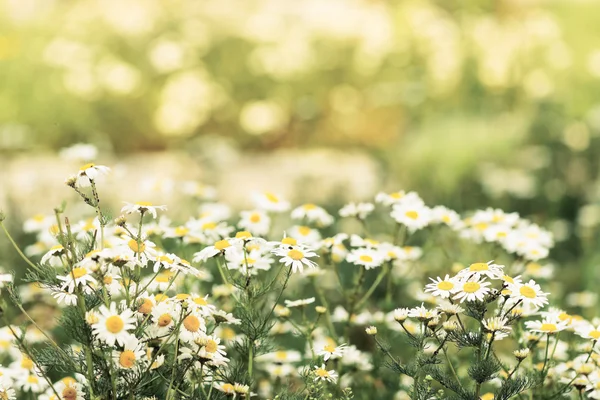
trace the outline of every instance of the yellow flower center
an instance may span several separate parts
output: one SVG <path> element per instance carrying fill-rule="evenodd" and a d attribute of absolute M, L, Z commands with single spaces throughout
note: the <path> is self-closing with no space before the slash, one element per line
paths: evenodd
<path fill-rule="evenodd" d="M 476 282 L 468 282 L 463 285 L 463 291 L 467 293 L 473 293 L 480 289 L 480 284 Z"/>
<path fill-rule="evenodd" d="M 330 344 L 324 347 L 324 349 L 326 352 L 333 353 L 335 350 L 335 346 Z"/>
<path fill-rule="evenodd" d="M 237 232 L 235 237 L 239 239 L 248 239 L 252 237 L 251 233 L 247 231 L 241 231 Z"/>
<path fill-rule="evenodd" d="M 373 260 L 374 259 L 370 256 L 366 255 L 362 255 L 359 257 L 360 261 L 367 262 L 372 262 Z"/>
<path fill-rule="evenodd" d="M 441 290 L 448 291 L 454 288 L 454 284 L 452 282 L 446 281 L 442 281 L 437 284 L 437 288 Z"/>
<path fill-rule="evenodd" d="M 152 203 L 147 201 L 139 201 L 141 202 L 136 202 L 135 204 L 142 207 L 148 207 L 152 206 Z"/>
<path fill-rule="evenodd" d="M 310 234 L 312 230 L 309 227 L 305 226 L 300 226 L 298 229 L 298 231 L 301 235 L 306 236 Z"/>
<path fill-rule="evenodd" d="M 173 260 L 167 256 L 166 255 L 162 255 L 157 257 L 157 261 L 168 263 L 173 263 Z"/>
<path fill-rule="evenodd" d="M 31 359 L 27 357 L 24 356 L 21 362 L 21 367 L 29 370 L 33 368 L 33 363 Z"/>
<path fill-rule="evenodd" d="M 89 258 L 96 254 L 100 252 L 100 250 L 93 250 L 89 252 L 84 256 L 87 258 Z"/>
<path fill-rule="evenodd" d="M 205 346 L 206 351 L 210 353 L 214 353 L 218 350 L 218 346 L 217 342 L 211 339 L 210 339 L 206 345 Z"/>
<path fill-rule="evenodd" d="M 220 240 L 215 243 L 214 246 L 217 250 L 221 251 L 231 246 L 229 242 L 226 240 Z"/>
<path fill-rule="evenodd" d="M 256 262 L 256 260 L 251 258 L 247 258 L 246 261 L 248 265 L 254 265 Z"/>
<path fill-rule="evenodd" d="M 536 297 L 536 293 L 534 289 L 526 285 L 523 285 L 519 290 L 520 294 L 523 296 L 531 299 Z"/>
<path fill-rule="evenodd" d="M 72 385 L 76 383 L 76 380 L 72 377 L 66 377 L 60 380 L 64 383 L 64 384 L 68 386 Z"/>
<path fill-rule="evenodd" d="M 190 295 L 185 293 L 181 293 L 176 295 L 175 296 L 176 299 L 181 301 L 186 299 L 190 297 Z"/>
<path fill-rule="evenodd" d="M 273 203 L 277 203 L 279 202 L 279 198 L 277 196 L 270 192 L 266 192 L 265 195 L 265 196 L 267 199 L 269 201 Z"/>
<path fill-rule="evenodd" d="M 304 258 L 304 254 L 300 251 L 295 249 L 291 250 L 290 250 L 287 255 L 294 260 L 298 261 Z"/>
<path fill-rule="evenodd" d="M 142 242 L 138 244 L 138 243 L 136 240 L 132 239 L 130 241 L 129 239 L 128 245 L 131 250 L 136 253 L 142 253 L 145 251 L 146 245 Z"/>
<path fill-rule="evenodd" d="M 128 369 L 133 367 L 135 363 L 136 359 L 135 353 L 133 351 L 129 350 L 125 350 L 120 354 L 119 359 L 119 363 L 123 368 L 127 368 Z"/>
<path fill-rule="evenodd" d="M 169 325 L 172 321 L 172 319 L 171 315 L 167 314 L 163 314 L 159 316 L 157 323 L 160 327 L 165 327 Z"/>
<path fill-rule="evenodd" d="M 166 294 L 160 293 L 154 296 L 156 302 L 159 303 L 163 301 L 165 301 L 169 298 Z"/>
<path fill-rule="evenodd" d="M 416 220 L 419 216 L 418 212 L 414 211 L 410 210 L 412 211 L 408 211 L 405 213 L 406 217 L 410 218 L 411 219 Z"/>
<path fill-rule="evenodd" d="M 195 297 L 194 299 L 193 297 L 193 302 L 198 305 L 206 305 L 209 303 L 202 297 Z"/>
<path fill-rule="evenodd" d="M 310 203 L 303 205 L 303 208 L 306 210 L 313 210 L 317 208 L 318 207 L 314 204 Z"/>
<path fill-rule="evenodd" d="M 180 226 L 176 228 L 175 227 L 174 234 L 178 236 L 185 236 L 189 231 L 189 229 L 185 227 L 181 226 Z"/>
<path fill-rule="evenodd" d="M 53 251 L 57 250 L 61 250 L 65 248 L 63 246 L 59 244 L 59 245 L 52 246 L 50 250 Z"/>
<path fill-rule="evenodd" d="M 103 283 L 106 285 L 110 285 L 113 281 L 113 277 L 108 275 L 103 278 Z"/>
<path fill-rule="evenodd" d="M 111 316 L 107 318 L 105 323 L 106 329 L 110 332 L 114 334 L 118 333 L 122 331 L 124 327 L 124 322 L 123 320 L 120 316 L 116 315 L 115 316 Z"/>
<path fill-rule="evenodd" d="M 261 219 L 261 215 L 257 213 L 252 213 L 249 218 L 250 222 L 254 223 L 258 223 Z"/>
<path fill-rule="evenodd" d="M 212 230 L 216 228 L 217 226 L 217 224 L 213 222 L 206 222 L 208 223 L 204 223 L 201 228 L 204 230 Z"/>
<path fill-rule="evenodd" d="M 233 385 L 228 383 L 223 383 L 221 387 L 224 392 L 228 392 L 229 393 L 234 391 L 234 387 Z"/>
<path fill-rule="evenodd" d="M 489 265 L 486 263 L 474 263 L 469 266 L 469 271 L 476 272 L 486 271 L 489 270 Z"/>
<path fill-rule="evenodd" d="M 76 400 L 77 398 L 77 390 L 73 387 L 67 387 L 62 391 L 61 395 L 63 400 Z"/>
<path fill-rule="evenodd" d="M 38 214 L 32 217 L 34 221 L 39 222 L 40 222 L 44 221 L 45 217 L 43 214 Z"/>
<path fill-rule="evenodd" d="M 315 374 L 319 376 L 320 377 L 329 377 L 329 372 L 324 369 L 320 368 L 315 370 Z"/>
<path fill-rule="evenodd" d="M 514 283 L 514 279 L 511 277 L 507 275 L 505 275 L 501 278 L 506 282 L 510 283 Z"/>
<path fill-rule="evenodd" d="M 153 308 L 153 304 L 151 300 L 149 298 L 145 298 L 143 301 L 143 302 L 138 309 L 138 313 L 139 312 L 145 315 L 150 313 L 151 312 Z"/>
<path fill-rule="evenodd" d="M 556 324 L 550 323 L 543 323 L 540 328 L 541 331 L 546 332 L 553 332 L 557 331 L 557 327 Z"/>
<path fill-rule="evenodd" d="M 277 351 L 275 354 L 275 358 L 278 360 L 282 361 L 287 359 L 287 352 L 283 351 Z"/>
<path fill-rule="evenodd" d="M 451 219 L 448 215 L 443 215 L 441 219 L 444 223 L 450 223 Z"/>
<path fill-rule="evenodd" d="M 90 168 L 92 168 L 96 165 L 93 163 L 89 163 L 84 165 L 80 168 L 80 171 L 84 171 Z"/>
<path fill-rule="evenodd" d="M 296 239 L 289 237 L 284 237 L 281 242 L 282 244 L 291 245 L 296 245 L 297 243 Z"/>
<path fill-rule="evenodd" d="M 36 376 L 32 375 L 29 375 L 27 379 L 28 384 L 29 383 L 36 384 L 40 381 L 39 380 Z"/>
<path fill-rule="evenodd" d="M 589 334 L 589 336 L 596 340 L 600 339 L 600 331 L 596 330 L 592 330 Z"/>
<path fill-rule="evenodd" d="M 483 395 L 479 398 L 482 400 L 493 400 L 494 398 L 494 394 L 492 393 L 487 393 Z"/>
<path fill-rule="evenodd" d="M 191 332 L 196 332 L 199 330 L 200 326 L 200 322 L 198 318 L 196 316 L 190 315 L 184 319 L 183 324 L 186 329 Z"/>
<path fill-rule="evenodd" d="M 82 267 L 76 267 L 75 269 L 74 267 L 71 273 L 75 280 L 82 277 L 87 274 L 87 272 L 86 268 Z"/>

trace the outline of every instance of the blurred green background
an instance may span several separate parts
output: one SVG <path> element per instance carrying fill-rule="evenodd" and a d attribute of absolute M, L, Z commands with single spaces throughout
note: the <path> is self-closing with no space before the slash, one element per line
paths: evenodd
<path fill-rule="evenodd" d="M 80 142 L 96 144 L 102 152 L 98 162 L 111 166 L 119 185 L 109 191 L 115 202 L 134 201 L 151 189 L 171 206 L 169 179 L 194 179 L 215 186 L 224 200 L 244 206 L 251 190 L 275 189 L 298 201 L 311 199 L 334 207 L 350 199 L 367 199 L 380 189 L 416 189 L 430 205 L 443 204 L 462 212 L 489 206 L 516 211 L 554 231 L 558 243 L 552 255 L 561 277 L 574 290 L 595 289 L 600 253 L 598 249 L 600 119 L 600 4 L 595 0 L 559 1 L 509 0 L 488 1 L 276 0 L 110 0 L 72 1 L 0 0 L 0 204 L 12 217 L 13 228 L 35 213 L 47 213 L 70 193 L 60 184 L 77 166 L 59 158 L 58 149 Z M 2 252 L 0 262 L 7 263 L 13 258 Z"/>

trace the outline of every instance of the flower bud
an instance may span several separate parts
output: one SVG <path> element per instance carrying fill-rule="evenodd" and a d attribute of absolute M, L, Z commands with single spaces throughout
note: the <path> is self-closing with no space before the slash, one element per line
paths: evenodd
<path fill-rule="evenodd" d="M 377 334 L 377 328 L 374 326 L 371 326 L 367 327 L 366 330 L 365 330 L 367 334 L 373 336 Z"/>

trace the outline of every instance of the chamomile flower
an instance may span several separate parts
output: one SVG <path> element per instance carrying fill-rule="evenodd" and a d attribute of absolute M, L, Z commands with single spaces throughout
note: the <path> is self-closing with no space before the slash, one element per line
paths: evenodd
<path fill-rule="evenodd" d="M 227 395 L 231 395 L 231 397 L 235 397 L 236 394 L 234 385 L 229 383 L 222 382 L 220 383 L 215 382 L 211 385 L 216 389 Z"/>
<path fill-rule="evenodd" d="M 347 261 L 356 265 L 364 266 L 367 270 L 375 268 L 381 266 L 385 260 L 384 255 L 380 251 L 368 248 L 353 249 L 346 257 Z"/>
<path fill-rule="evenodd" d="M 115 342 L 122 346 L 124 345 L 125 341 L 130 335 L 128 331 L 135 328 L 135 319 L 131 310 L 126 309 L 121 312 L 118 312 L 116 303 L 112 302 L 109 308 L 103 305 L 100 306 L 99 311 L 98 322 L 92 325 L 93 332 L 96 337 L 111 346 L 114 346 Z"/>
<path fill-rule="evenodd" d="M 425 285 L 425 293 L 430 293 L 434 296 L 444 298 L 449 298 L 452 294 L 456 293 L 456 279 L 451 277 L 447 274 L 443 279 L 439 277 L 435 279 L 429 278 L 432 282 L 432 283 Z"/>
<path fill-rule="evenodd" d="M 480 278 L 475 278 L 475 279 L 462 282 L 460 281 L 457 282 L 456 295 L 452 298 L 455 300 L 460 300 L 461 303 L 465 301 L 483 301 L 484 297 L 490 292 L 490 283 L 479 279 Z"/>
<path fill-rule="evenodd" d="M 336 347 L 335 344 L 330 343 L 325 345 L 321 348 L 316 348 L 313 350 L 317 351 L 317 355 L 323 356 L 324 361 L 328 361 L 330 359 L 336 359 L 342 357 L 346 346 L 345 344 L 341 344 L 341 345 Z"/>
<path fill-rule="evenodd" d="M 65 248 L 59 244 L 51 247 L 49 251 L 41 257 L 41 263 L 47 263 L 55 267 L 62 266 L 61 258 L 66 252 Z"/>
<path fill-rule="evenodd" d="M 152 307 L 151 312 L 152 323 L 156 326 L 156 333 L 158 337 L 169 332 L 174 326 L 180 315 L 181 307 L 176 303 L 163 301 Z"/>
<path fill-rule="evenodd" d="M 419 202 L 402 202 L 394 205 L 390 216 L 398 223 L 405 225 L 411 232 L 422 229 L 427 226 L 431 221 L 432 216 L 431 214 L 431 210 L 423 204 Z"/>
<path fill-rule="evenodd" d="M 338 376 L 336 371 L 334 370 L 327 370 L 324 363 L 320 366 L 314 366 L 314 371 L 312 371 L 315 376 L 315 381 L 319 381 L 320 380 L 329 382 L 334 383 L 336 382 Z"/>
<path fill-rule="evenodd" d="M 13 388 L 9 387 L 3 383 L 0 383 L 0 399 L 5 400 L 16 400 L 16 392 Z"/>
<path fill-rule="evenodd" d="M 89 163 L 82 166 L 79 170 L 76 176 L 76 184 L 80 187 L 86 187 L 91 185 L 91 181 L 95 180 L 100 176 L 108 174 L 110 170 L 110 168 L 101 165 L 97 165 L 93 163 Z"/>
<path fill-rule="evenodd" d="M 290 237 L 294 238 L 300 243 L 304 245 L 311 246 L 316 246 L 321 239 L 321 235 L 318 230 L 311 228 L 307 226 L 293 226 L 288 232 Z"/>
<path fill-rule="evenodd" d="M 291 214 L 291 218 L 296 220 L 300 220 L 305 218 L 308 222 L 316 223 L 317 226 L 321 227 L 325 227 L 331 225 L 335 219 L 328 213 L 322 208 L 311 203 L 308 203 L 294 209 Z"/>
<path fill-rule="evenodd" d="M 493 263 L 493 261 L 486 262 L 488 263 L 480 262 L 470 264 L 470 266 L 458 272 L 459 277 L 467 277 L 472 278 L 485 277 L 493 279 L 503 276 L 502 269 L 503 271 L 504 266 L 498 265 Z"/>
<path fill-rule="evenodd" d="M 281 257 L 279 261 L 290 267 L 293 273 L 298 272 L 303 272 L 304 266 L 311 268 L 316 268 L 317 264 L 309 258 L 311 257 L 318 257 L 317 254 L 301 246 L 283 246 L 273 250 L 273 254 Z"/>
<path fill-rule="evenodd" d="M 153 218 L 157 218 L 157 210 L 161 210 L 163 211 L 167 209 L 165 205 L 154 206 L 151 202 L 143 201 L 134 203 L 124 202 L 125 206 L 122 207 L 121 211 L 127 214 L 131 214 L 136 212 L 143 215 L 147 213 L 153 216 Z"/>
<path fill-rule="evenodd" d="M 556 320 L 555 319 L 546 318 L 540 321 L 526 321 L 525 326 L 532 332 L 544 333 L 551 334 L 557 333 L 567 328 L 566 322 Z"/>
<path fill-rule="evenodd" d="M 271 222 L 271 220 L 267 213 L 261 210 L 256 210 L 252 211 L 242 211 L 240 214 L 241 220 L 238 222 L 238 226 L 248 231 L 254 235 L 266 235 L 269 233 Z"/>
<path fill-rule="evenodd" d="M 58 279 L 64 282 L 61 287 L 61 289 L 74 294 L 76 286 L 82 285 L 85 291 L 91 290 L 86 286 L 91 284 L 93 285 L 97 284 L 96 279 L 92 277 L 91 272 L 85 267 L 74 267 L 67 275 L 61 276 L 57 276 Z"/>
<path fill-rule="evenodd" d="M 362 220 L 366 218 L 370 213 L 372 213 L 375 207 L 372 203 L 357 203 L 351 202 L 342 207 L 339 211 L 339 215 L 342 217 L 354 217 Z"/>
<path fill-rule="evenodd" d="M 485 329 L 489 332 L 496 333 L 504 333 L 506 334 L 510 332 L 512 328 L 508 325 L 508 321 L 501 317 L 494 317 L 483 320 L 483 325 Z M 498 339 L 497 335 L 495 339 Z"/>
<path fill-rule="evenodd" d="M 522 302 L 525 307 L 532 306 L 539 308 L 548 303 L 547 297 L 548 293 L 542 292 L 541 287 L 533 279 L 526 283 L 518 283 L 508 284 L 508 288 L 510 291 L 510 295 L 511 299 Z"/>
<path fill-rule="evenodd" d="M 240 250 L 236 247 L 235 247 L 230 239 L 225 239 L 214 242 L 214 245 L 206 247 L 199 252 L 194 253 L 193 262 L 205 262 L 209 258 L 211 258 L 220 254 L 226 254 L 229 252 L 239 252 Z"/>
<path fill-rule="evenodd" d="M 293 301 L 289 300 L 285 300 L 285 306 L 289 308 L 307 306 L 305 305 L 311 304 L 315 302 L 315 297 L 310 297 L 312 298 L 301 299 Z"/>
<path fill-rule="evenodd" d="M 444 224 L 452 228 L 457 228 L 461 221 L 460 215 L 455 211 L 443 206 L 437 206 L 431 209 L 431 222 L 434 223 Z"/>
<path fill-rule="evenodd" d="M 63 290 L 53 290 L 51 293 L 53 297 L 57 300 L 57 303 L 61 305 L 63 304 L 67 306 L 77 305 L 77 295 Z"/>
<path fill-rule="evenodd" d="M 575 334 L 585 339 L 590 339 L 596 341 L 600 340 L 600 325 L 594 325 L 590 323 L 578 326 L 575 330 Z"/>
<path fill-rule="evenodd" d="M 185 342 L 192 342 L 204 334 L 206 330 L 206 326 L 205 321 L 201 314 L 197 312 L 192 312 L 184 318 L 181 324 L 180 329 L 180 339 Z"/>
<path fill-rule="evenodd" d="M 133 336 L 128 336 L 124 341 L 122 350 L 117 350 L 113 351 L 113 361 L 116 366 L 121 369 L 132 369 L 135 367 L 139 367 L 141 363 L 145 360 L 145 352 L 139 340 Z"/>
<path fill-rule="evenodd" d="M 290 203 L 279 196 L 271 192 L 265 192 L 263 193 L 256 193 L 253 195 L 253 199 L 257 208 L 267 211 L 272 212 L 278 213 L 287 211 L 290 207 Z"/>

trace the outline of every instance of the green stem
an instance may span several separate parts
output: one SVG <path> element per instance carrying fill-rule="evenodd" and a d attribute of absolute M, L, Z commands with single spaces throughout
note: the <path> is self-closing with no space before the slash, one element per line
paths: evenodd
<path fill-rule="evenodd" d="M 4 225 L 2 221 L 0 221 L 0 226 L 3 230 L 5 234 L 17 252 L 24 261 L 38 272 L 41 272 L 41 269 L 32 262 L 29 259 L 21 250 L 12 237 Z"/>

